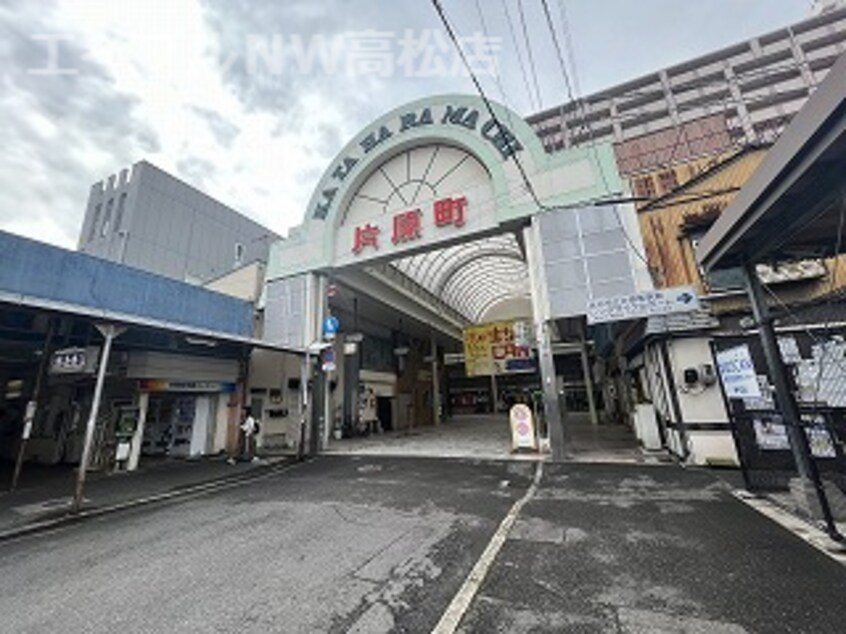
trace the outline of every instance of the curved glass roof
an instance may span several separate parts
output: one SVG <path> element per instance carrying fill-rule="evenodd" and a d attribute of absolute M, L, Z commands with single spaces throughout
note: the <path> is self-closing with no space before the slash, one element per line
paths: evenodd
<path fill-rule="evenodd" d="M 399 259 L 390 264 L 431 292 L 472 322 L 479 323 L 492 306 L 501 301 L 530 296 L 527 266 L 520 247 L 513 234 L 503 234 Z"/>

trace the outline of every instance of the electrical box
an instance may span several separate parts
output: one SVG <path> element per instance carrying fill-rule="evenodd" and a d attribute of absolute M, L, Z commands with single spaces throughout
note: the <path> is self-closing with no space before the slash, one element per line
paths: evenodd
<path fill-rule="evenodd" d="M 711 364 L 706 363 L 699 366 L 699 370 L 702 384 L 705 386 L 710 386 L 716 384 L 717 378 L 714 366 Z"/>

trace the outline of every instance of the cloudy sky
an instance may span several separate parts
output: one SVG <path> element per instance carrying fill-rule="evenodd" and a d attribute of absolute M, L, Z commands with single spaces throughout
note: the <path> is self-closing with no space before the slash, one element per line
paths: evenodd
<path fill-rule="evenodd" d="M 91 184 L 144 157 L 281 234 L 300 222 L 311 191 L 333 156 L 352 135 L 382 113 L 409 100 L 439 92 L 474 92 L 469 79 L 453 71 L 454 58 L 429 0 L 70 0 L 58 1 L 0 0 L 0 228 L 73 248 Z M 580 94 L 586 94 L 809 16 L 808 0 L 551 0 L 547 1 L 560 42 L 568 44 Z M 489 95 L 524 114 L 560 103 L 567 95 L 540 0 L 442 0 L 447 13 L 461 37 L 497 46 L 498 79 L 482 78 Z M 522 24 L 529 39 L 540 95 L 535 88 Z M 384 67 L 386 46 L 394 69 Z M 316 55 L 310 60 L 296 57 L 297 51 Z"/>

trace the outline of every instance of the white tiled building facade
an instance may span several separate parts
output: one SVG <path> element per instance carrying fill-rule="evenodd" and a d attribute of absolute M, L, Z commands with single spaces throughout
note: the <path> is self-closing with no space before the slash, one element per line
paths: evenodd
<path fill-rule="evenodd" d="M 800 108 L 840 55 L 846 51 L 846 5 L 829 0 L 820 4 L 819 14 L 801 22 L 636 79 L 528 117 L 548 151 L 554 151 L 595 141 L 614 141 L 621 170 L 627 175 L 650 168 L 661 162 L 681 162 L 696 156 L 750 143 L 772 141 Z"/>

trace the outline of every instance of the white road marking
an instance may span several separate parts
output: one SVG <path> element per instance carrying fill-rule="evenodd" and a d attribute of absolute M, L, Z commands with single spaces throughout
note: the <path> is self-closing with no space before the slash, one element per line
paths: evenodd
<path fill-rule="evenodd" d="M 507 538 L 508 534 L 522 509 L 525 505 L 536 493 L 543 473 L 543 462 L 538 462 L 533 480 L 526 492 L 520 499 L 515 502 L 501 523 L 459 590 L 432 631 L 432 634 L 453 634 L 456 630 L 468 609 Z"/>

